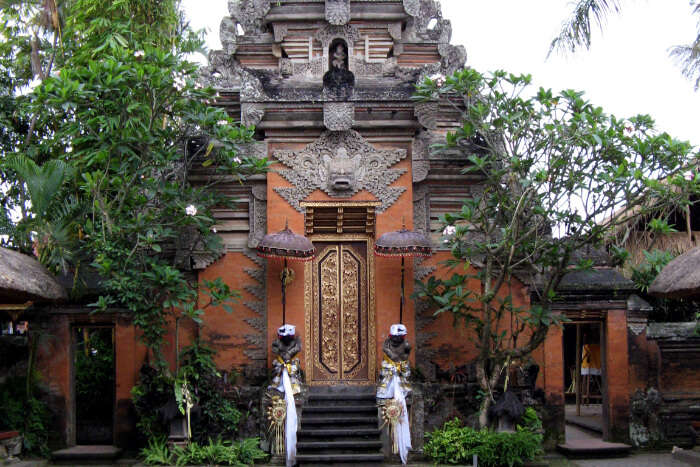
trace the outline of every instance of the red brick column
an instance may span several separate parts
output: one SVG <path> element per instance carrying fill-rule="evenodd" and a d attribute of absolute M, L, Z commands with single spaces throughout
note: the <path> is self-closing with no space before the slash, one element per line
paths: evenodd
<path fill-rule="evenodd" d="M 546 399 L 543 412 L 543 424 L 545 428 L 545 448 L 552 449 L 558 444 L 565 441 L 564 384 L 563 337 L 563 328 L 554 326 L 551 327 L 543 344 L 544 352 L 543 380 Z"/>
<path fill-rule="evenodd" d="M 607 388 L 603 401 L 605 405 L 603 413 L 607 415 L 607 427 L 604 423 L 604 440 L 627 441 L 629 437 L 629 410 L 630 388 L 627 321 L 626 311 L 622 309 L 617 310 L 609 310 L 607 314 L 605 340 L 605 384 Z"/>

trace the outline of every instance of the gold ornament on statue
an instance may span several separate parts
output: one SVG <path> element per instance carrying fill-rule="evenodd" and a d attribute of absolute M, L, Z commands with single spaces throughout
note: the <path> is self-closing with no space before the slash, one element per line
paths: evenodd
<path fill-rule="evenodd" d="M 400 416 L 401 418 L 403 410 L 397 399 L 388 399 L 382 409 L 382 417 L 384 422 L 381 428 L 388 424 L 390 428 L 394 455 L 399 452 L 396 431 L 398 427 Z"/>
<path fill-rule="evenodd" d="M 282 455 L 285 451 L 285 430 L 286 408 L 285 400 L 278 396 L 274 396 L 271 400 L 271 403 L 267 410 L 267 417 L 270 423 L 269 430 L 274 433 L 274 439 L 272 445 L 272 450 L 274 455 Z"/>

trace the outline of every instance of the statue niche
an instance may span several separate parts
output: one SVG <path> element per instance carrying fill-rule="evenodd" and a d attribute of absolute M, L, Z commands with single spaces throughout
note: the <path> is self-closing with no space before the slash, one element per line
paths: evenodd
<path fill-rule="evenodd" d="M 353 73 L 349 71 L 349 66 L 348 47 L 345 40 L 339 38 L 332 41 L 329 47 L 329 63 L 328 72 L 325 73 L 323 78 L 324 90 L 329 96 L 338 99 L 346 99 L 351 95 L 355 82 L 355 78 Z"/>

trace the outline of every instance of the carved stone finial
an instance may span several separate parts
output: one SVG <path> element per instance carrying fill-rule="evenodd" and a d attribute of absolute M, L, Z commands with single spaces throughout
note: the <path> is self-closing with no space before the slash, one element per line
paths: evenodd
<path fill-rule="evenodd" d="M 350 20 L 350 0 L 326 0 L 325 5 L 325 15 L 326 19 L 330 24 L 339 26 L 347 24 Z"/>
<path fill-rule="evenodd" d="M 327 129 L 333 131 L 343 131 L 350 130 L 354 123 L 354 104 L 351 102 L 328 102 L 323 105 L 324 124 Z"/>
<path fill-rule="evenodd" d="M 264 17 L 270 10 L 270 0 L 229 0 L 228 7 L 230 16 L 240 23 L 243 29 L 245 34 L 260 34 L 264 32 L 266 27 L 263 21 Z"/>

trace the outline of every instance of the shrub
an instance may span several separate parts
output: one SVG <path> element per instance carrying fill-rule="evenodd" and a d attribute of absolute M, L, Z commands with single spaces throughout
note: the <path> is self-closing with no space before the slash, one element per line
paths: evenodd
<path fill-rule="evenodd" d="M 463 427 L 457 418 L 444 424 L 442 428 L 426 434 L 427 441 L 424 447 L 424 452 L 434 463 L 457 464 L 464 464 L 471 463 L 474 455 L 478 456 L 479 465 L 487 467 L 516 466 L 533 459 L 541 453 L 542 435 L 527 429 L 519 428 L 515 433 L 499 433 L 484 429 L 478 431 L 469 427 Z"/>
<path fill-rule="evenodd" d="M 172 464 L 173 456 L 168 447 L 164 438 L 157 439 L 149 439 L 148 446 L 141 449 L 140 454 L 143 459 L 144 464 L 149 465 L 168 465 Z"/>
<path fill-rule="evenodd" d="M 233 465 L 237 466 L 250 465 L 259 460 L 266 459 L 268 455 L 258 447 L 259 438 L 249 438 L 233 443 L 218 438 L 214 441 L 209 439 L 208 444 L 201 445 L 195 442 L 190 443 L 185 446 L 176 446 L 170 451 L 164 439 L 151 440 L 146 448 L 141 449 L 141 456 L 146 465 L 170 465 L 174 464 L 179 466 L 190 465 Z"/>

